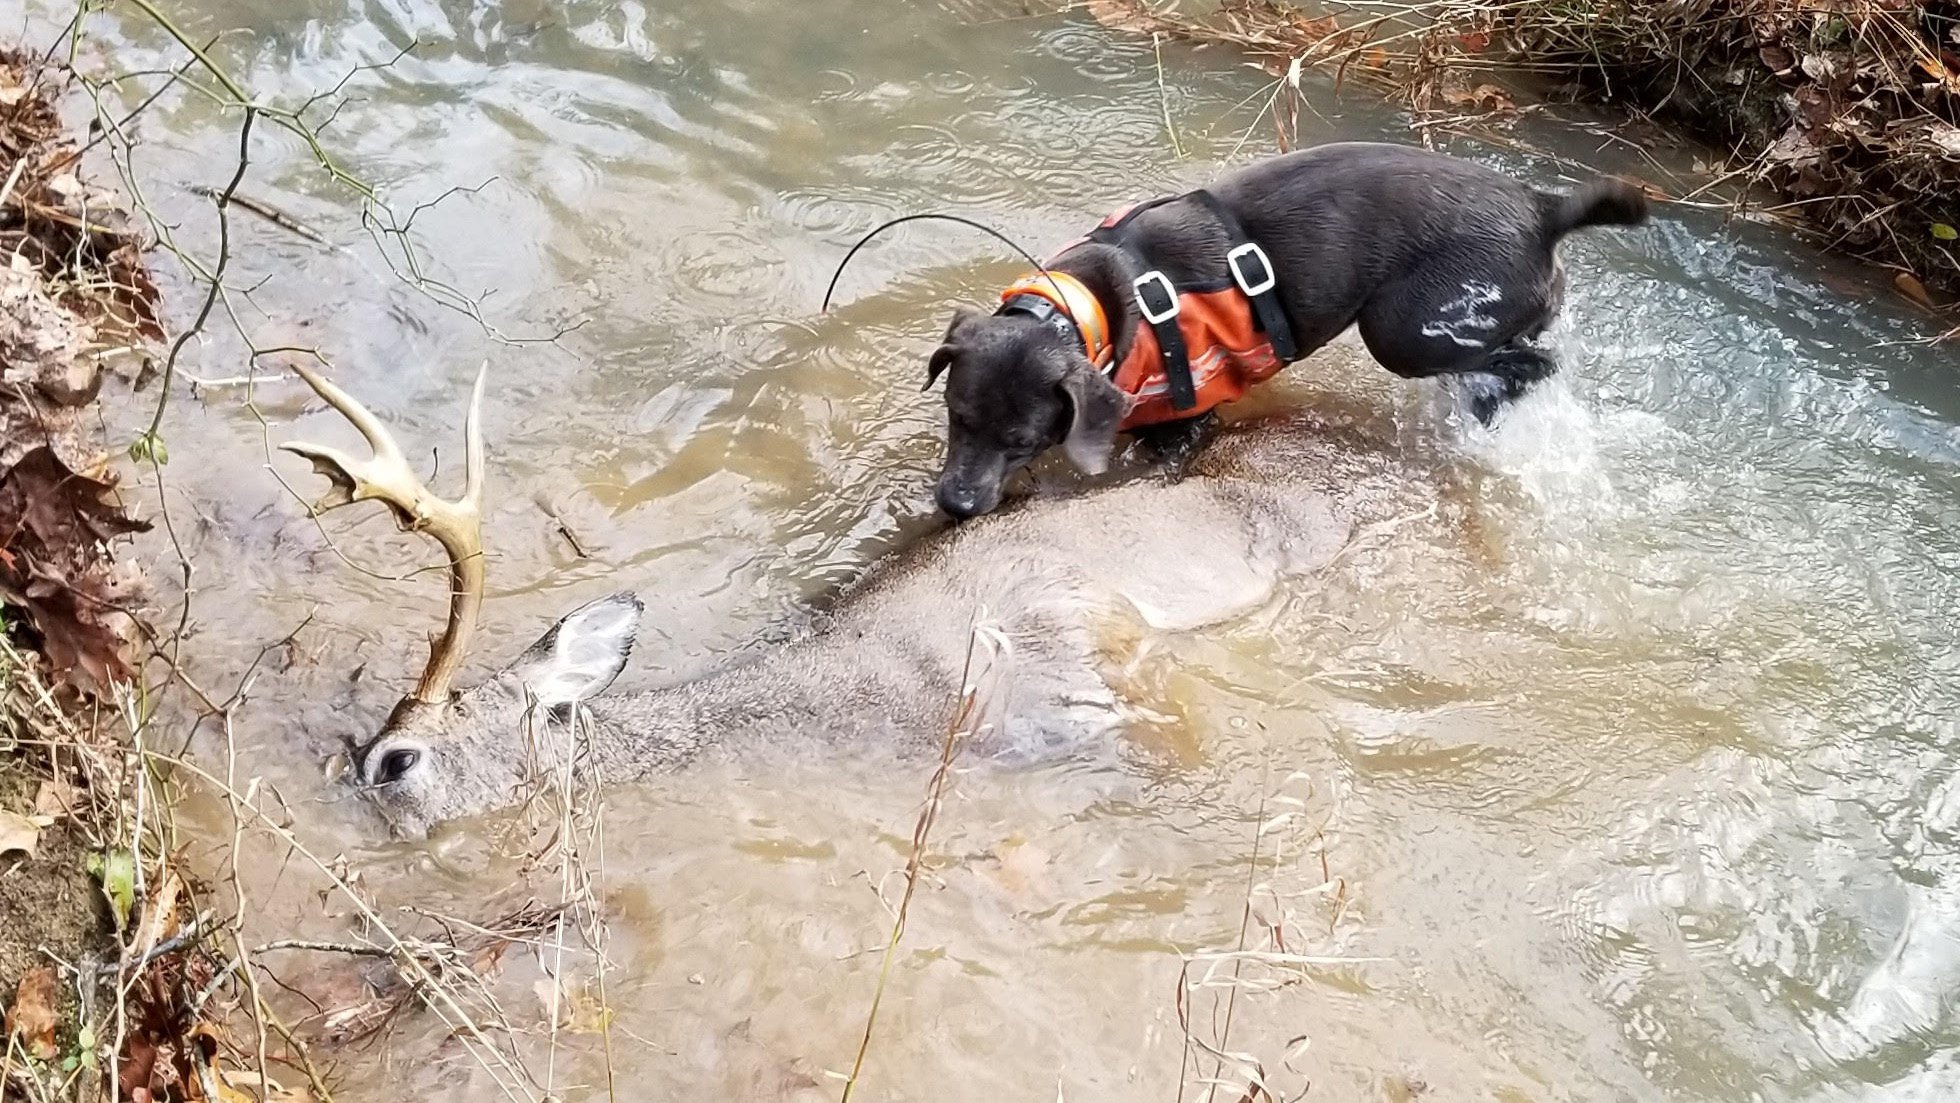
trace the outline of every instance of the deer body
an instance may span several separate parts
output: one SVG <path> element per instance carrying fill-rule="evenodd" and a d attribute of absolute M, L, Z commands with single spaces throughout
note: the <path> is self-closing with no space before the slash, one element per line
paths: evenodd
<path fill-rule="evenodd" d="M 1175 485 L 1121 484 L 1072 497 L 1031 499 L 979 522 L 941 532 L 880 561 L 803 636 L 739 660 L 708 676 L 658 688 L 611 691 L 630 654 L 642 605 L 629 593 L 602 598 L 569 613 L 519 658 L 474 688 L 453 693 L 442 680 L 403 699 L 379 734 L 354 749 L 355 775 L 398 833 L 415 836 L 442 822 L 517 804 L 540 775 L 562 766 L 570 748 L 575 766 L 609 782 L 630 780 L 754 744 L 883 745 L 902 751 L 936 745 L 952 717 L 968 666 L 974 619 L 982 613 L 1007 641 L 993 670 L 991 750 L 1016 755 L 1098 744 L 1123 723 L 1123 707 L 1101 673 L 1100 640 L 1125 623 L 1182 631 L 1223 620 L 1267 601 L 1281 577 L 1323 564 L 1345 543 L 1353 524 L 1401 507 L 1415 483 L 1381 453 L 1337 443 L 1325 431 L 1271 424 L 1242 426 L 1222 438 L 1194 475 Z M 353 400 L 315 387 L 336 406 Z"/>

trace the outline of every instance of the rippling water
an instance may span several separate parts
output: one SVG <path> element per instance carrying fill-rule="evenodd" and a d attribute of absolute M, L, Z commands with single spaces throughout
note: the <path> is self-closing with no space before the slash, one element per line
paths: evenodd
<path fill-rule="evenodd" d="M 1201 1092 L 1209 1061 L 1182 1066 L 1178 954 L 1237 945 L 1251 882 L 1251 943 L 1342 963 L 1241 962 L 1228 1048 L 1257 1057 L 1278 1089 L 1337 1099 L 1935 1100 L 1960 1093 L 1960 883 L 1955 610 L 1960 608 L 1960 410 L 1950 357 L 1908 343 L 1924 329 L 1856 274 L 1707 212 L 1670 208 L 1649 228 L 1572 239 L 1565 376 L 1493 435 L 1465 427 L 1442 397 L 1334 350 L 1290 371 L 1257 405 L 1317 407 L 1371 446 L 1411 456 L 1439 506 L 1383 531 L 1226 630 L 1132 641 L 1119 675 L 1130 697 L 1161 715 L 1125 760 L 961 773 L 885 1005 L 865 1090 L 879 1099 L 1167 1099 Z M 323 180 L 302 143 L 262 127 L 246 188 L 349 246 L 335 253 L 242 219 L 232 311 L 263 344 L 316 343 L 416 448 L 451 448 L 468 377 L 491 362 L 492 592 L 478 658 L 507 656 L 577 600 L 631 586 L 650 602 L 638 676 L 684 675 L 795 627 L 803 606 L 927 524 L 940 417 L 920 373 L 953 302 L 978 300 L 1018 268 L 987 240 L 945 228 L 901 230 L 859 258 L 830 317 L 815 308 L 842 249 L 881 218 L 929 208 L 975 215 L 1044 250 L 1120 202 L 1187 186 L 1271 148 L 1258 73 L 1219 51 L 1153 50 L 1078 17 L 999 4 L 185 1 L 183 22 L 256 90 L 290 102 L 415 46 L 399 63 L 356 76 L 328 134 L 335 153 L 402 211 L 467 186 L 416 217 L 414 239 L 432 276 L 476 296 L 502 332 L 561 341 L 505 345 L 386 274 L 347 195 Z M 612 942 L 613 1061 L 627 1098 L 834 1098 L 870 998 L 888 918 L 873 889 L 900 866 L 925 777 L 868 749 L 839 761 L 716 766 L 609 795 L 604 897 Z M 440 613 L 435 589 L 347 571 L 264 468 L 266 440 L 338 432 L 287 382 L 257 388 L 266 431 L 234 387 L 173 396 L 169 505 L 198 569 L 191 662 L 212 684 L 230 684 L 265 642 L 315 618 L 260 676 L 236 729 L 242 771 L 277 786 L 309 846 L 348 857 L 378 901 L 472 913 L 521 873 L 486 828 L 425 848 L 380 844 L 373 821 L 321 779 L 321 758 L 379 721 Z M 186 186 L 224 182 L 234 126 L 194 97 L 170 95 L 136 124 L 150 198 L 195 248 L 209 247 L 210 207 Z M 432 1023 L 415 1019 L 382 1044 L 335 1055 L 348 1098 L 471 1098 L 486 1090 Z M 270 844 L 247 873 L 257 936 L 344 931 L 347 920 Z M 1392 114 L 1317 85 L 1307 139 L 1404 135 Z M 105 19 L 82 56 L 134 70 L 171 58 L 154 27 Z M 1520 133 L 1534 147 L 1651 174 L 1580 124 L 1536 121 Z M 341 514 L 327 528 L 361 562 L 414 562 L 386 521 Z M 571 1032 L 558 1065 L 567 1098 L 604 1098 L 601 1039 Z M 498 985 L 516 1019 L 536 1023 L 538 963 L 512 959 Z M 1550 182 L 1554 161 L 1462 141 L 1454 150 Z M 241 374 L 238 340 L 219 333 L 188 367 L 202 378 Z M 1192 1032 L 1216 1041 L 1226 1013 L 1220 987 L 1197 996 Z M 591 550 L 578 560 L 550 518 L 560 516 Z"/>

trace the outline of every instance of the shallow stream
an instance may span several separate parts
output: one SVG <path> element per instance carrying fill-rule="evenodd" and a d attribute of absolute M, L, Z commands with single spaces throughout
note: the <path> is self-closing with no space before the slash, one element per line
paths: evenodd
<path fill-rule="evenodd" d="M 1924 1100 L 1960 1098 L 1960 762 L 1960 397 L 1952 354 L 1910 344 L 1929 327 L 1858 274 L 1714 211 L 1670 206 L 1649 227 L 1571 239 L 1564 376 L 1492 434 L 1470 429 L 1439 394 L 1336 352 L 1292 369 L 1257 404 L 1318 406 L 1444 487 L 1442 511 L 1392 529 L 1224 631 L 1135 641 L 1127 692 L 1162 715 L 1131 756 L 1012 770 L 962 763 L 882 1009 L 863 1099 L 1008 1101 L 1198 1098 L 1214 1063 L 1190 1058 L 1178 1018 L 1180 953 L 1236 946 L 1251 880 L 1259 946 L 1277 922 L 1293 954 L 1346 961 L 1250 972 L 1284 986 L 1194 996 L 1192 1032 L 1263 1062 L 1276 1090 L 1338 1100 Z M 649 602 L 632 678 L 676 678 L 796 627 L 801 609 L 928 525 L 943 414 L 918 384 L 953 303 L 979 302 L 1019 268 L 988 240 L 947 227 L 903 229 L 858 259 L 827 318 L 816 307 L 842 249 L 883 217 L 933 208 L 979 217 L 1042 252 L 1121 203 L 1197 183 L 1273 148 L 1267 77 L 1228 52 L 1165 46 L 1006 2 L 183 0 L 173 8 L 247 86 L 288 103 L 356 74 L 326 136 L 340 162 L 415 217 L 413 241 L 430 277 L 469 294 L 508 343 L 387 273 L 349 198 L 292 135 L 261 127 L 244 190 L 323 231 L 337 251 L 237 214 L 232 297 L 185 371 L 220 385 L 172 393 L 164 502 L 197 569 L 188 665 L 227 690 L 267 644 L 312 621 L 261 665 L 233 729 L 239 774 L 275 787 L 309 848 L 344 860 L 378 902 L 479 917 L 522 873 L 489 824 L 425 845 L 389 844 L 322 766 L 344 737 L 378 725 L 440 621 L 440 586 L 348 570 L 267 467 L 267 441 L 347 435 L 291 381 L 261 382 L 247 407 L 233 316 L 263 345 L 317 345 L 418 456 L 452 457 L 469 377 L 490 362 L 491 586 L 478 663 L 509 657 L 578 601 L 630 587 Z M 867 749 L 832 760 L 713 766 L 609 793 L 602 879 L 619 1099 L 834 1098 L 863 1028 L 897 880 L 929 769 Z M 148 199 L 202 256 L 213 240 L 209 200 L 236 166 L 236 117 L 173 93 L 135 123 Z M 483 1074 L 422 1015 L 380 1043 L 333 1056 L 344 1099 L 491 1099 Z M 1451 150 L 1554 184 L 1565 158 L 1663 181 L 1695 155 L 1656 147 L 1653 165 L 1572 114 L 1522 123 L 1519 149 L 1458 139 Z M 244 874 L 256 938 L 346 931 L 300 858 L 259 843 Z M 1393 111 L 1309 76 L 1302 139 L 1408 136 Z M 164 35 L 128 9 L 99 21 L 83 57 L 137 71 L 175 62 Z M 349 557 L 389 575 L 428 558 L 380 516 L 347 511 L 325 523 Z M 553 1070 L 563 1099 L 607 1098 L 603 1036 L 566 1029 Z M 513 952 L 497 985 L 528 1053 L 544 1052 L 538 962 Z M 271 470 L 311 496 L 305 465 L 281 457 Z M 31 0 L 29 26 L 53 33 L 57 11 Z M 225 744 L 206 726 L 201 761 L 223 766 Z"/>

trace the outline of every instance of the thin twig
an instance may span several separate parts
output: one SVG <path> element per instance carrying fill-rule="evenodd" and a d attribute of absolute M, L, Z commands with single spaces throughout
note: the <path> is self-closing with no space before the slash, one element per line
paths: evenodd
<path fill-rule="evenodd" d="M 985 647 L 990 658 L 997 654 L 1001 639 L 980 623 L 984 610 L 970 631 L 961 677 L 961 690 L 956 709 L 943 734 L 938 763 L 927 784 L 925 804 L 914 827 L 910 850 L 904 872 L 905 884 L 883 952 L 879 973 L 852 1068 L 843 1088 L 840 1103 L 849 1103 L 861 1078 L 879 1012 L 922 869 L 930 830 L 936 821 L 957 750 L 977 712 L 980 691 L 973 681 L 975 654 Z"/>

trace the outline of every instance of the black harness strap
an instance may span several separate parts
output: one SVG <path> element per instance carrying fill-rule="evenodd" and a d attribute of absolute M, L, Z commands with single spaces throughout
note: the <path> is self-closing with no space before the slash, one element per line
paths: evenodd
<path fill-rule="evenodd" d="M 1180 308 L 1177 291 L 1165 275 L 1153 269 L 1137 279 L 1132 287 L 1144 321 L 1150 325 L 1156 337 L 1165 370 L 1169 397 L 1176 410 L 1194 409 L 1197 404 L 1197 396 L 1187 348 L 1178 319 Z"/>
<path fill-rule="evenodd" d="M 1164 368 L 1168 392 L 1173 408 L 1178 410 L 1195 409 L 1197 396 L 1187 350 L 1178 321 L 1180 309 L 1177 290 L 1162 272 L 1149 266 L 1149 260 L 1126 240 L 1128 223 L 1144 211 L 1182 197 L 1168 196 L 1137 205 L 1113 224 L 1095 229 L 1089 235 L 1090 239 L 1111 244 L 1126 251 L 1148 269 L 1133 282 L 1132 290 L 1143 321 L 1150 326 L 1156 338 Z"/>
<path fill-rule="evenodd" d="M 1225 231 L 1230 245 L 1227 261 L 1233 280 L 1250 301 L 1258 328 L 1267 335 L 1277 359 L 1282 363 L 1289 363 L 1298 358 L 1298 351 L 1283 307 L 1276 292 L 1276 275 L 1263 249 L 1254 243 L 1233 214 L 1209 191 L 1201 189 L 1191 194 L 1204 204 Z"/>
<path fill-rule="evenodd" d="M 1148 258 L 1128 242 L 1128 223 L 1146 210 L 1187 197 L 1201 202 L 1223 230 L 1228 242 L 1227 264 L 1230 282 L 1249 300 L 1256 328 L 1265 334 L 1278 361 L 1287 364 L 1298 358 L 1298 347 L 1276 289 L 1276 274 L 1264 250 L 1249 237 L 1236 217 L 1210 191 L 1201 189 L 1182 195 L 1166 196 L 1136 206 L 1113 224 L 1092 230 L 1088 238 L 1122 248 L 1148 270 L 1134 282 L 1132 289 L 1143 320 L 1151 327 L 1159 345 L 1173 409 L 1195 409 L 1197 397 L 1187 349 L 1178 321 L 1178 290 L 1161 271 L 1150 267 Z"/>

